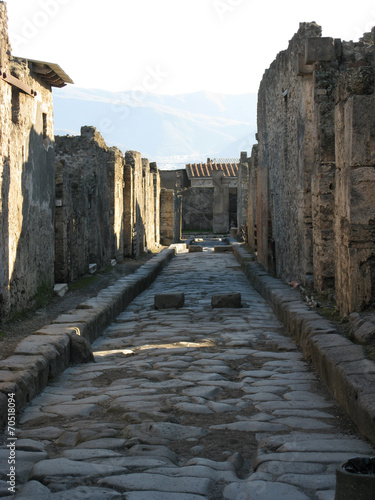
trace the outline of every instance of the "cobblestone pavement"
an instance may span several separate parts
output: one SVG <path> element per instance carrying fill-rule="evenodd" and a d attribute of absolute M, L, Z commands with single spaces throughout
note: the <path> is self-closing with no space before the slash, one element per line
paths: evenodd
<path fill-rule="evenodd" d="M 54 499 L 201 500 L 205 498 L 213 500 L 334 500 L 336 466 L 351 457 L 373 454 L 370 446 L 356 435 L 303 359 L 297 348 L 264 300 L 253 290 L 231 253 L 214 253 L 208 246 L 203 253 L 179 253 L 147 291 L 139 296 L 93 346 L 96 362 L 69 368 L 26 408 L 17 429 L 16 481 L 21 490 L 15 498 Z M 185 292 L 185 304 L 181 309 L 155 310 L 153 306 L 155 293 Z M 241 292 L 243 308 L 238 309 L 211 309 L 212 293 Z M 9 486 L 6 482 L 7 467 L 1 467 L 0 496 L 5 496 Z M 0 463 L 7 463 L 9 448 L 0 448 Z"/>

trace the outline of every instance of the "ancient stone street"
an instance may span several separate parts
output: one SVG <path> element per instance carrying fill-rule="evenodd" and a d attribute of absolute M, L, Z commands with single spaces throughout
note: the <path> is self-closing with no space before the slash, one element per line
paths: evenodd
<path fill-rule="evenodd" d="M 23 487 L 16 497 L 31 500 L 54 499 L 201 500 L 205 498 L 212 500 L 334 500 L 335 468 L 350 457 L 373 454 L 371 447 L 354 432 L 353 428 L 303 358 L 296 345 L 263 298 L 253 289 L 231 252 L 213 252 L 213 242 L 203 244 L 203 252 L 182 252 L 176 255 L 150 288 L 137 297 L 93 345 L 96 362 L 70 367 L 31 402 L 24 412 L 17 429 L 17 485 Z M 178 309 L 154 309 L 155 294 L 185 293 L 184 305 Z M 211 308 L 212 294 L 241 293 L 242 308 Z M 7 496 L 6 469 L 1 469 L 0 496 Z M 4 464 L 9 453 L 4 443 L 0 450 L 0 462 Z"/>

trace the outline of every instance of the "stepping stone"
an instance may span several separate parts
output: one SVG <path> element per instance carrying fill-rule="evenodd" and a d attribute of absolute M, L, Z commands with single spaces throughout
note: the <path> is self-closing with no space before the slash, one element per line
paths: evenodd
<path fill-rule="evenodd" d="M 185 298 L 184 293 L 172 293 L 170 294 L 156 294 L 154 297 L 154 309 L 177 309 L 183 306 Z"/>
<path fill-rule="evenodd" d="M 56 284 L 54 287 L 54 293 L 60 297 L 63 297 L 66 293 L 68 290 L 68 285 L 66 284 Z"/>
<path fill-rule="evenodd" d="M 89 264 L 89 273 L 91 274 L 95 274 L 97 270 L 97 264 L 95 263 L 91 263 L 93 264 Z"/>
<path fill-rule="evenodd" d="M 203 247 L 198 245 L 192 245 L 190 246 L 189 247 L 189 253 L 201 252 L 203 251 Z"/>
<path fill-rule="evenodd" d="M 241 306 L 241 294 L 239 293 L 230 293 L 228 294 L 216 294 L 212 296 L 211 302 L 212 308 L 240 308 Z"/>
<path fill-rule="evenodd" d="M 214 252 L 216 253 L 233 252 L 233 247 L 230 245 L 222 245 L 220 246 L 214 246 Z"/>

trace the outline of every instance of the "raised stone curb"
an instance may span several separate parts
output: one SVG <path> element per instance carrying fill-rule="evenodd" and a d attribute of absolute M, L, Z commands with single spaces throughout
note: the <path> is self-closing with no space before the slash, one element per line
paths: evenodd
<path fill-rule="evenodd" d="M 150 285 L 161 271 L 178 251 L 186 250 L 186 243 L 172 246 L 161 252 L 139 268 L 133 274 L 120 279 L 113 285 L 99 292 L 97 296 L 82 303 L 76 309 L 61 315 L 51 324 L 43 327 L 21 341 L 16 348 L 13 355 L 0 361 L 0 429 L 4 428 L 7 421 L 7 411 L 6 398 L 9 393 L 15 393 L 17 415 L 19 415 L 28 402 L 41 392 L 49 381 L 64 371 L 74 359 L 73 339 L 76 335 L 82 337 L 90 343 L 97 339 L 103 331 L 127 306 L 133 299 Z"/>
<path fill-rule="evenodd" d="M 375 443 L 375 363 L 366 358 L 364 348 L 353 343 L 338 333 L 335 325 L 308 307 L 302 299 L 298 291 L 292 289 L 280 280 L 269 275 L 259 263 L 235 240 L 230 240 L 235 256 L 240 263 L 246 275 L 254 287 L 269 303 L 277 316 L 286 326 L 302 349 L 305 358 L 311 361 L 317 371 L 338 402 L 342 405 L 362 434 Z"/>

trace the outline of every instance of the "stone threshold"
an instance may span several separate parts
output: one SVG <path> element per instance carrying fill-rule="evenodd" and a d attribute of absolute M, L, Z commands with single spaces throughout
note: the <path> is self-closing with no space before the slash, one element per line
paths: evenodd
<path fill-rule="evenodd" d="M 178 252 L 186 250 L 187 244 L 175 244 L 162 251 L 136 270 L 133 274 L 121 278 L 112 285 L 100 291 L 96 297 L 91 298 L 77 306 L 77 308 L 61 315 L 49 325 L 43 327 L 21 341 L 11 356 L 0 361 L 0 430 L 4 429 L 8 421 L 8 394 L 15 395 L 17 418 L 26 405 L 46 387 L 48 383 L 64 371 L 73 362 L 75 340 L 78 336 L 84 339 L 90 344 L 98 338 L 102 333 L 129 304 L 137 296 L 151 285 L 161 271 Z"/>
<path fill-rule="evenodd" d="M 243 245 L 232 239 L 230 241 L 236 257 L 249 280 L 254 287 L 270 305 L 277 316 L 287 328 L 296 342 L 301 348 L 305 359 L 311 362 L 314 368 L 337 401 L 345 410 L 360 432 L 375 445 L 375 363 L 366 358 L 363 346 L 354 344 L 349 340 L 338 333 L 335 325 L 307 306 L 298 292 L 269 274 L 259 262 L 255 261 L 253 256 L 247 252 Z"/>

